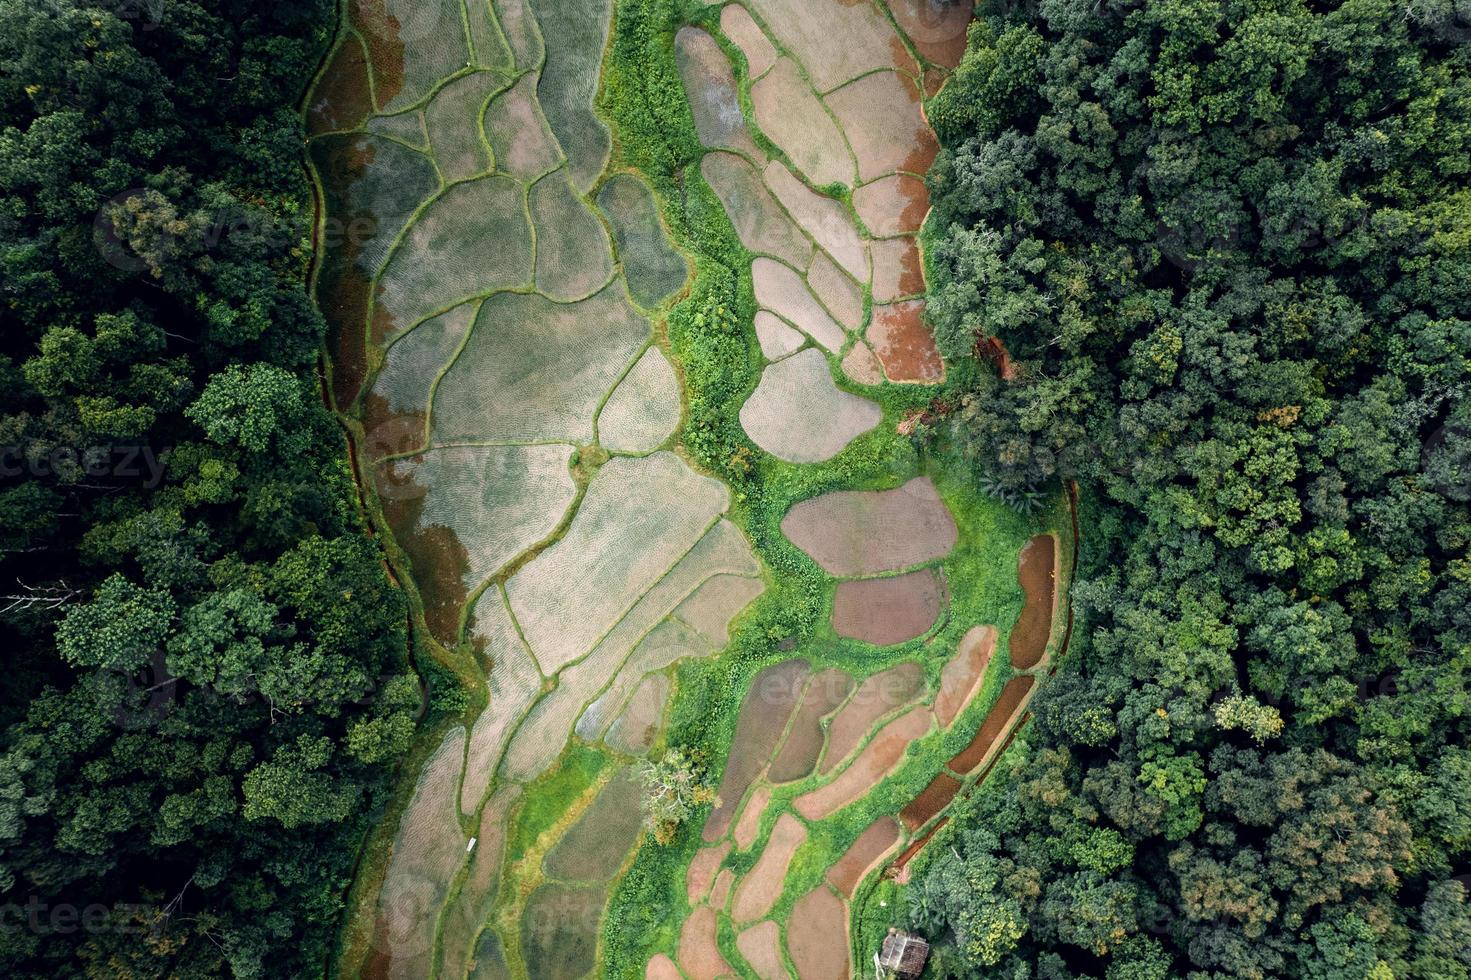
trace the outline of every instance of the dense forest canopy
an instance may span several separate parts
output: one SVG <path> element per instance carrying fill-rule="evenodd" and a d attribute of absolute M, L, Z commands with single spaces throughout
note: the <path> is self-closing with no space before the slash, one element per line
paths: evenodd
<path fill-rule="evenodd" d="M 934 171 L 932 321 L 947 356 L 1007 351 L 1009 382 L 988 373 L 936 433 L 963 442 L 992 491 L 1020 497 L 1061 477 L 1080 481 L 1088 509 L 1070 664 L 1038 696 L 1027 759 L 983 795 L 913 888 L 912 922 L 946 938 L 936 964 L 953 976 L 1160 978 L 1454 978 L 1471 976 L 1471 691 L 1471 403 L 1467 397 L 1471 325 L 1471 26 L 1453 3 L 1162 0 L 1140 3 L 1044 0 L 1034 8 L 982 11 L 963 67 L 929 109 L 948 147 Z"/>
<path fill-rule="evenodd" d="M 321 404 L 315 369 L 324 327 L 306 292 L 314 208 L 302 164 L 300 99 L 331 36 L 335 4 L 213 0 L 96 4 L 75 0 L 0 0 L 0 583 L 0 639 L 6 679 L 0 693 L 0 971 L 9 976 L 286 975 L 323 969 L 357 845 L 421 706 L 419 683 L 405 662 L 404 605 L 362 528 L 340 432 Z"/>

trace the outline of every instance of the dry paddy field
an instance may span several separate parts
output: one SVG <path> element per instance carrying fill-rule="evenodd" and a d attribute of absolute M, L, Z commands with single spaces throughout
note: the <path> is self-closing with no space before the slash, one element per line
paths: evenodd
<path fill-rule="evenodd" d="M 415 611 L 416 638 L 465 688 L 467 708 L 439 716 L 361 869 L 336 971 L 374 977 L 848 977 L 861 970 L 848 943 L 850 910 L 884 868 L 921 845 L 1006 748 L 1057 648 L 1059 598 L 1072 549 L 1017 518 L 1003 518 L 908 455 L 896 470 L 854 463 L 853 444 L 897 446 L 892 385 L 943 385 L 946 373 L 925 323 L 920 232 L 929 208 L 923 177 L 937 149 L 921 106 L 962 56 L 969 5 L 923 0 L 737 0 L 689 7 L 691 20 L 655 40 L 686 97 L 691 156 L 680 172 L 745 250 L 737 274 L 755 304 L 743 323 L 756 369 L 729 420 L 762 470 L 783 487 L 811 486 L 761 530 L 746 495 L 695 467 L 683 441 L 692 406 L 665 324 L 706 260 L 671 231 L 680 193 L 628 167 L 617 134 L 598 109 L 618 0 L 349 0 L 339 36 L 305 109 L 323 218 L 315 298 L 332 325 L 331 398 L 352 433 L 366 500 Z M 726 647 L 743 650 L 727 709 L 710 709 L 708 744 L 697 745 L 719 795 L 663 854 L 644 832 L 635 766 L 698 713 Z M 673 904 L 640 936 L 610 935 L 610 917 L 626 913 L 632 868 L 653 868 Z M 812 636 L 750 638 L 799 576 L 824 604 Z"/>

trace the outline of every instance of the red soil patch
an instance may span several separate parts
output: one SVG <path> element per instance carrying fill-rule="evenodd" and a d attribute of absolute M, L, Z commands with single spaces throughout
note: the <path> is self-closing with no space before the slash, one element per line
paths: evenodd
<path fill-rule="evenodd" d="M 948 765 L 951 770 L 962 775 L 972 772 L 984 761 L 992 746 L 1009 728 L 1012 717 L 1025 701 L 1034 683 L 1034 677 L 1024 674 L 1009 681 L 978 732 L 968 747 L 954 757 Z"/>
<path fill-rule="evenodd" d="M 790 540 L 836 577 L 867 575 L 926 563 L 947 556 L 958 541 L 958 529 L 947 507 L 929 477 L 919 477 L 889 491 L 836 491 L 796 503 L 782 520 L 781 529 Z"/>
<path fill-rule="evenodd" d="M 979 691 L 986 669 L 995 647 L 997 632 L 993 626 L 975 626 L 960 641 L 956 655 L 941 669 L 939 689 L 934 701 L 934 711 L 941 726 L 948 727 Z"/>
<path fill-rule="evenodd" d="M 791 782 L 809 775 L 813 770 L 823 746 L 823 731 L 820 721 L 835 710 L 848 696 L 854 685 L 852 677 L 841 670 L 829 669 L 814 676 L 809 683 L 785 741 L 768 771 L 768 779 L 774 783 Z"/>
<path fill-rule="evenodd" d="M 701 848 L 691 861 L 687 871 L 687 899 L 692 906 L 701 902 L 709 891 L 718 869 L 731 848 L 730 841 L 725 841 L 716 846 Z"/>
<path fill-rule="evenodd" d="M 737 936 L 736 944 L 739 952 L 761 980 L 785 980 L 789 977 L 781 953 L 779 928 L 776 923 L 768 920 L 751 927 Z"/>
<path fill-rule="evenodd" d="M 664 954 L 658 954 L 649 961 L 645 973 L 645 980 L 684 980 L 673 961 Z"/>
<path fill-rule="evenodd" d="M 900 835 L 899 825 L 891 817 L 883 816 L 874 821 L 850 846 L 827 873 L 827 880 L 845 897 L 851 899 L 857 887 L 879 862 L 885 853 L 898 842 Z"/>
<path fill-rule="evenodd" d="M 790 863 L 796 851 L 807 838 L 807 828 L 789 813 L 783 813 L 777 821 L 765 847 L 754 866 L 743 878 L 734 898 L 731 910 L 732 920 L 739 923 L 749 922 L 761 918 L 769 912 L 781 894 Z"/>
<path fill-rule="evenodd" d="M 737 848 L 744 851 L 751 846 L 758 834 L 761 816 L 770 800 L 772 791 L 770 787 L 762 785 L 753 792 L 733 830 L 732 836 Z"/>
<path fill-rule="evenodd" d="M 717 923 L 715 911 L 705 905 L 695 909 L 684 923 L 679 944 L 678 959 L 680 966 L 691 980 L 714 980 L 734 972 L 720 953 L 717 943 Z"/>
<path fill-rule="evenodd" d="M 908 864 L 919 852 L 948 821 L 948 817 L 936 823 L 924 836 L 910 844 L 901 854 L 895 862 L 894 866 L 901 874 L 905 870 Z"/>
<path fill-rule="evenodd" d="M 356 36 L 347 34 L 312 93 L 312 100 L 307 113 L 307 129 L 309 135 L 316 135 L 324 132 L 355 129 L 373 110 L 366 56 Z"/>
<path fill-rule="evenodd" d="M 918 300 L 886 306 L 876 307 L 866 336 L 892 382 L 934 383 L 943 379 L 944 367 L 930 330 L 923 320 L 924 302 Z"/>
<path fill-rule="evenodd" d="M 1056 597 L 1057 548 L 1054 537 L 1048 534 L 1034 536 L 1021 552 L 1018 573 L 1024 596 L 1024 607 L 1009 637 L 1012 665 L 1018 669 L 1029 669 L 1037 665 L 1045 654 L 1052 627 Z"/>
<path fill-rule="evenodd" d="M 769 760 L 787 725 L 787 721 L 798 702 L 811 666 L 804 660 L 791 660 L 766 668 L 757 675 L 743 702 L 718 795 L 720 802 L 707 820 L 703 833 L 705 842 L 712 842 L 725 834 L 747 789 Z"/>
<path fill-rule="evenodd" d="M 792 961 L 801 980 L 849 980 L 851 974 L 848 954 L 847 909 L 844 902 L 825 886 L 820 886 L 795 902 L 788 925 L 788 946 Z"/>
<path fill-rule="evenodd" d="M 839 635 L 881 646 L 896 644 L 921 636 L 935 624 L 948 599 L 942 579 L 932 569 L 921 570 L 889 578 L 842 582 L 837 585 L 831 622 Z"/>
<path fill-rule="evenodd" d="M 918 295 L 925 290 L 922 258 L 916 240 L 912 236 L 876 241 L 871 244 L 873 267 L 872 291 L 874 302 L 880 304 L 890 303 L 906 297 Z"/>
<path fill-rule="evenodd" d="M 911 743 L 928 733 L 934 719 L 927 707 L 918 706 L 882 728 L 859 754 L 848 768 L 830 783 L 795 799 L 792 807 L 809 820 L 823 819 L 862 797 L 887 776 L 900 762 Z"/>
<path fill-rule="evenodd" d="M 924 673 L 917 663 L 903 663 L 870 676 L 862 682 L 850 700 L 834 718 L 830 726 L 827 750 L 822 761 L 821 772 L 827 774 L 846 758 L 873 727 L 877 720 L 891 711 L 914 700 L 924 688 Z"/>
<path fill-rule="evenodd" d="M 855 209 L 873 236 L 883 238 L 919 232 L 932 204 L 923 180 L 909 174 L 894 174 L 864 185 L 853 191 L 852 200 Z"/>
<path fill-rule="evenodd" d="M 965 52 L 968 28 L 973 10 L 970 4 L 937 2 L 939 0 L 888 0 L 888 5 L 894 16 L 896 22 L 908 37 L 918 52 L 929 62 L 952 69 L 958 66 Z"/>
<path fill-rule="evenodd" d="M 916 798 L 901 811 L 900 818 L 911 831 L 918 829 L 949 805 L 961 788 L 961 782 L 941 772 Z"/>
<path fill-rule="evenodd" d="M 354 0 L 351 7 L 351 19 L 366 44 L 374 68 L 375 100 L 380 111 L 400 92 L 404 83 L 404 63 L 405 47 L 399 36 L 400 25 L 396 18 L 388 14 L 384 0 Z"/>

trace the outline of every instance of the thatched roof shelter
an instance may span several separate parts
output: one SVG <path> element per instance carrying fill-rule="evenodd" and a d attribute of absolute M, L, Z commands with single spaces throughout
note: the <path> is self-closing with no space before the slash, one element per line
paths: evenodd
<path fill-rule="evenodd" d="M 882 971 L 891 971 L 900 980 L 916 980 L 922 973 L 930 952 L 929 944 L 922 937 L 906 932 L 891 928 L 876 959 L 877 964 Z"/>

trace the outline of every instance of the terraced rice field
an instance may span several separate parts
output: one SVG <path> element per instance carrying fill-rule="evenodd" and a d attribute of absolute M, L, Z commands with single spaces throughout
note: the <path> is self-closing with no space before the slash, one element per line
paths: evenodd
<path fill-rule="evenodd" d="M 927 840 L 951 801 L 971 791 L 1006 747 L 1059 646 L 1058 612 L 1073 545 L 1053 535 L 1060 511 L 1025 519 L 984 498 L 896 433 L 902 412 L 926 403 L 947 379 L 924 320 L 924 174 L 937 149 L 922 107 L 963 53 L 969 6 L 937 0 L 739 0 L 691 5 L 633 54 L 617 18 L 678 7 L 660 0 L 353 0 L 306 110 L 323 213 L 315 299 L 334 327 L 329 391 L 352 437 L 366 502 L 414 608 L 416 643 L 447 689 L 360 871 L 336 972 L 377 977 L 848 977 L 864 968 L 848 941 L 851 914 L 886 867 Z M 709 410 L 690 377 L 713 366 L 682 361 L 673 325 L 720 276 L 734 281 L 732 318 L 751 361 L 727 366 L 735 390 L 725 423 L 738 467 L 704 449 Z M 662 848 L 643 831 L 637 764 L 678 744 L 706 761 L 718 797 Z M 635 149 L 605 102 L 613 59 L 640 57 L 622 71 L 682 85 L 686 101 L 662 121 L 673 161 Z"/>

